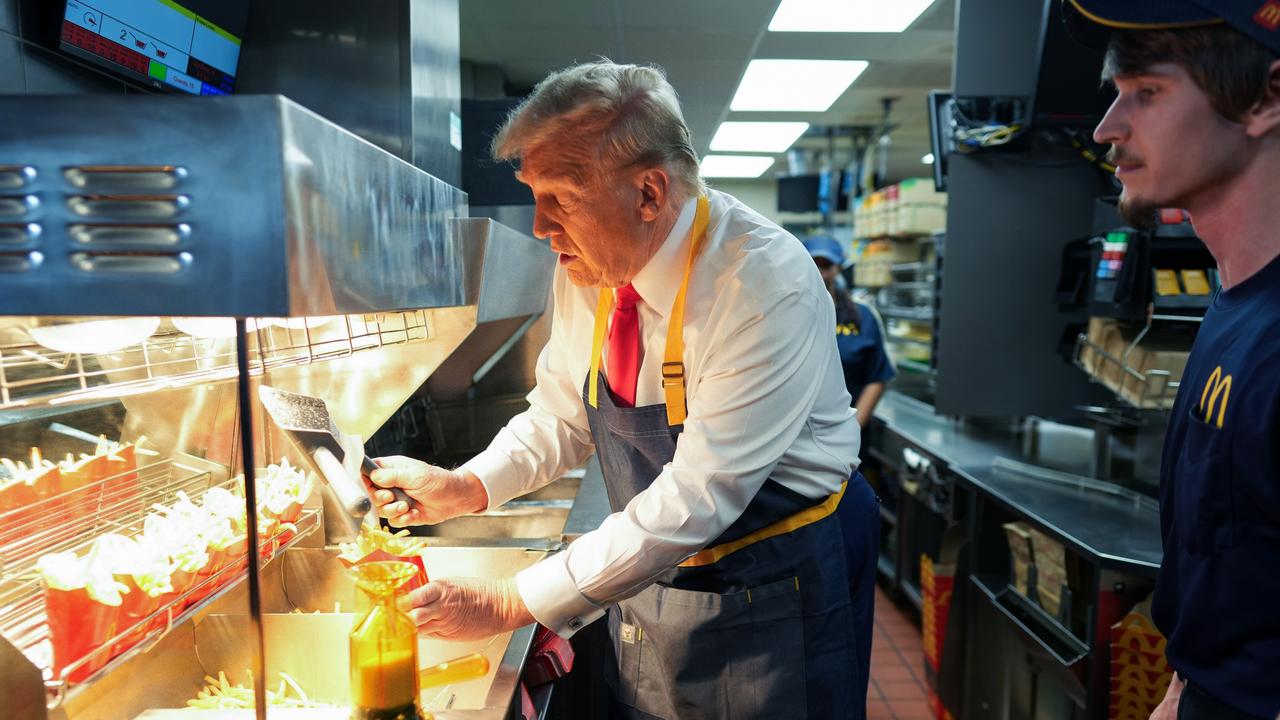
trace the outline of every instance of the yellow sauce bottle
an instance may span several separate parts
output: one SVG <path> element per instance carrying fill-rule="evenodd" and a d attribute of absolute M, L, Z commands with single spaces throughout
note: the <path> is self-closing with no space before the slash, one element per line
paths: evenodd
<path fill-rule="evenodd" d="M 423 716 L 418 706 L 417 632 L 412 620 L 397 608 L 395 602 L 396 590 L 419 570 L 414 564 L 398 561 L 361 563 L 350 569 L 355 582 L 373 601 L 373 606 L 356 625 L 350 636 L 352 720 L 422 720 Z"/>

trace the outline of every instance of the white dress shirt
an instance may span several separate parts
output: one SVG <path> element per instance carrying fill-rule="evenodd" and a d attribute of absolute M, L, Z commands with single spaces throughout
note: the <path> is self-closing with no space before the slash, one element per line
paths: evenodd
<path fill-rule="evenodd" d="M 725 193 L 709 191 L 710 217 L 705 247 L 692 270 L 683 326 L 688 415 L 673 458 L 644 492 L 566 549 L 517 574 L 517 587 L 531 614 L 565 638 L 603 613 L 602 607 L 640 592 L 655 577 L 707 546 L 738 518 L 768 477 L 816 502 L 837 491 L 856 466 L 860 437 L 836 350 L 834 305 L 811 258 L 797 239 Z M 595 450 L 582 395 L 590 365 L 598 290 L 574 286 L 558 267 L 553 282 L 554 306 L 550 339 L 539 358 L 530 409 L 512 419 L 487 449 L 462 467 L 478 476 L 488 492 L 490 509 L 540 487 L 583 464 Z M 637 385 L 637 407 L 664 403 L 660 370 L 671 307 L 684 272 L 697 200 L 689 200 L 659 251 L 632 281 L 638 295 L 643 357 Z"/>

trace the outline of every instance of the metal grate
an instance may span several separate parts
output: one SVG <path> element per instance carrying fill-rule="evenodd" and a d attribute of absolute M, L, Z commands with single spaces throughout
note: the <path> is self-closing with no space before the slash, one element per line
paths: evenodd
<path fill-rule="evenodd" d="M 1077 337 L 1073 356 L 1074 364 L 1091 377 L 1107 386 L 1128 405 L 1137 409 L 1171 409 L 1180 383 L 1173 379 L 1170 371 L 1161 369 L 1137 370 L 1128 363 L 1128 349 L 1122 357 L 1117 357 L 1089 339 L 1086 333 L 1080 333 Z M 1112 387 L 1112 383 L 1104 381 L 1103 366 L 1115 366 L 1120 374 L 1119 386 Z M 1086 350 L 1095 357 L 1092 364 L 1085 358 Z M 1137 391 L 1123 392 L 1127 382 L 1129 387 L 1137 386 Z M 1137 346 L 1137 340 L 1129 348 Z"/>
<path fill-rule="evenodd" d="M 60 677 L 51 677 L 52 653 L 42 584 L 35 563 L 47 553 L 70 551 L 83 555 L 99 535 L 114 532 L 129 536 L 139 533 L 144 518 L 156 503 L 173 502 L 181 490 L 194 498 L 214 486 L 235 490 L 243 483 L 240 477 L 219 481 L 226 473 L 175 460 L 165 460 L 104 479 L 82 488 L 0 516 L 0 535 L 0 635 L 45 671 L 51 707 L 61 701 L 73 683 L 67 680 L 87 665 L 98 669 L 82 683 L 110 670 L 106 663 L 119 648 L 123 638 L 133 636 L 137 643 L 111 661 L 114 666 L 147 649 L 172 627 L 180 623 L 237 585 L 234 580 L 246 572 L 243 566 L 231 565 L 204 579 L 130 627 L 121 627 L 115 636 L 94 651 L 64 669 Z M 320 527 L 320 512 L 307 508 L 295 523 L 298 532 L 285 543 L 274 540 L 262 546 L 263 564 Z M 188 605 L 193 596 L 201 599 Z"/>
<path fill-rule="evenodd" d="M 9 605 L 12 580 L 32 574 L 35 562 L 43 554 L 82 549 L 98 536 L 107 533 L 132 534 L 131 530 L 140 530 L 142 522 L 153 504 L 173 501 L 180 490 L 193 497 L 215 485 L 212 473 L 174 460 L 165 460 L 90 483 L 86 486 L 0 515 L 0 627 L 4 626 L 3 608 Z"/>
<path fill-rule="evenodd" d="M 132 346 L 97 354 L 51 350 L 33 341 L 29 333 L 20 331 L 21 340 L 0 342 L 0 410 L 48 404 L 53 405 L 100 398 L 114 398 L 157 390 L 232 379 L 236 376 L 235 338 L 198 338 L 165 322 L 160 331 Z M 407 312 L 338 316 L 319 324 L 320 319 L 260 320 L 249 334 L 251 371 L 254 375 L 270 369 L 339 358 L 383 347 L 429 338 L 429 330 L 425 310 Z"/>

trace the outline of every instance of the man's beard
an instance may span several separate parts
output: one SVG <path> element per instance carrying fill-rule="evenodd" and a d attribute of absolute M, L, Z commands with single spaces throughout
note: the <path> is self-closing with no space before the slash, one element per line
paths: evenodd
<path fill-rule="evenodd" d="M 1149 202 L 1127 198 L 1122 195 L 1117 208 L 1122 219 L 1129 225 L 1140 230 L 1149 230 L 1155 227 L 1159 206 Z M 1113 165 L 1120 165 L 1131 164 L 1132 160 L 1128 153 L 1113 144 L 1106 156 L 1106 160 Z"/>
<path fill-rule="evenodd" d="M 1127 198 L 1122 195 L 1117 206 L 1119 214 L 1125 223 L 1139 230 L 1150 230 L 1155 228 L 1159 207 L 1151 203 Z"/>

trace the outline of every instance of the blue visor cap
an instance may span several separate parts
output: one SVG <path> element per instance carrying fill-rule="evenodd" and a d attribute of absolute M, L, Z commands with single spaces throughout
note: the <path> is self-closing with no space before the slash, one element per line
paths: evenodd
<path fill-rule="evenodd" d="M 806 249 L 813 258 L 823 258 L 836 265 L 842 267 L 845 262 L 845 253 L 840 243 L 830 236 L 815 236 L 804 239 L 803 243 Z"/>
<path fill-rule="evenodd" d="M 1280 0 L 1062 0 L 1063 17 L 1069 32 L 1079 42 L 1091 47 L 1105 48 L 1111 32 L 1121 30 L 1165 30 L 1226 24 L 1258 42 L 1274 53 L 1280 54 Z"/>

